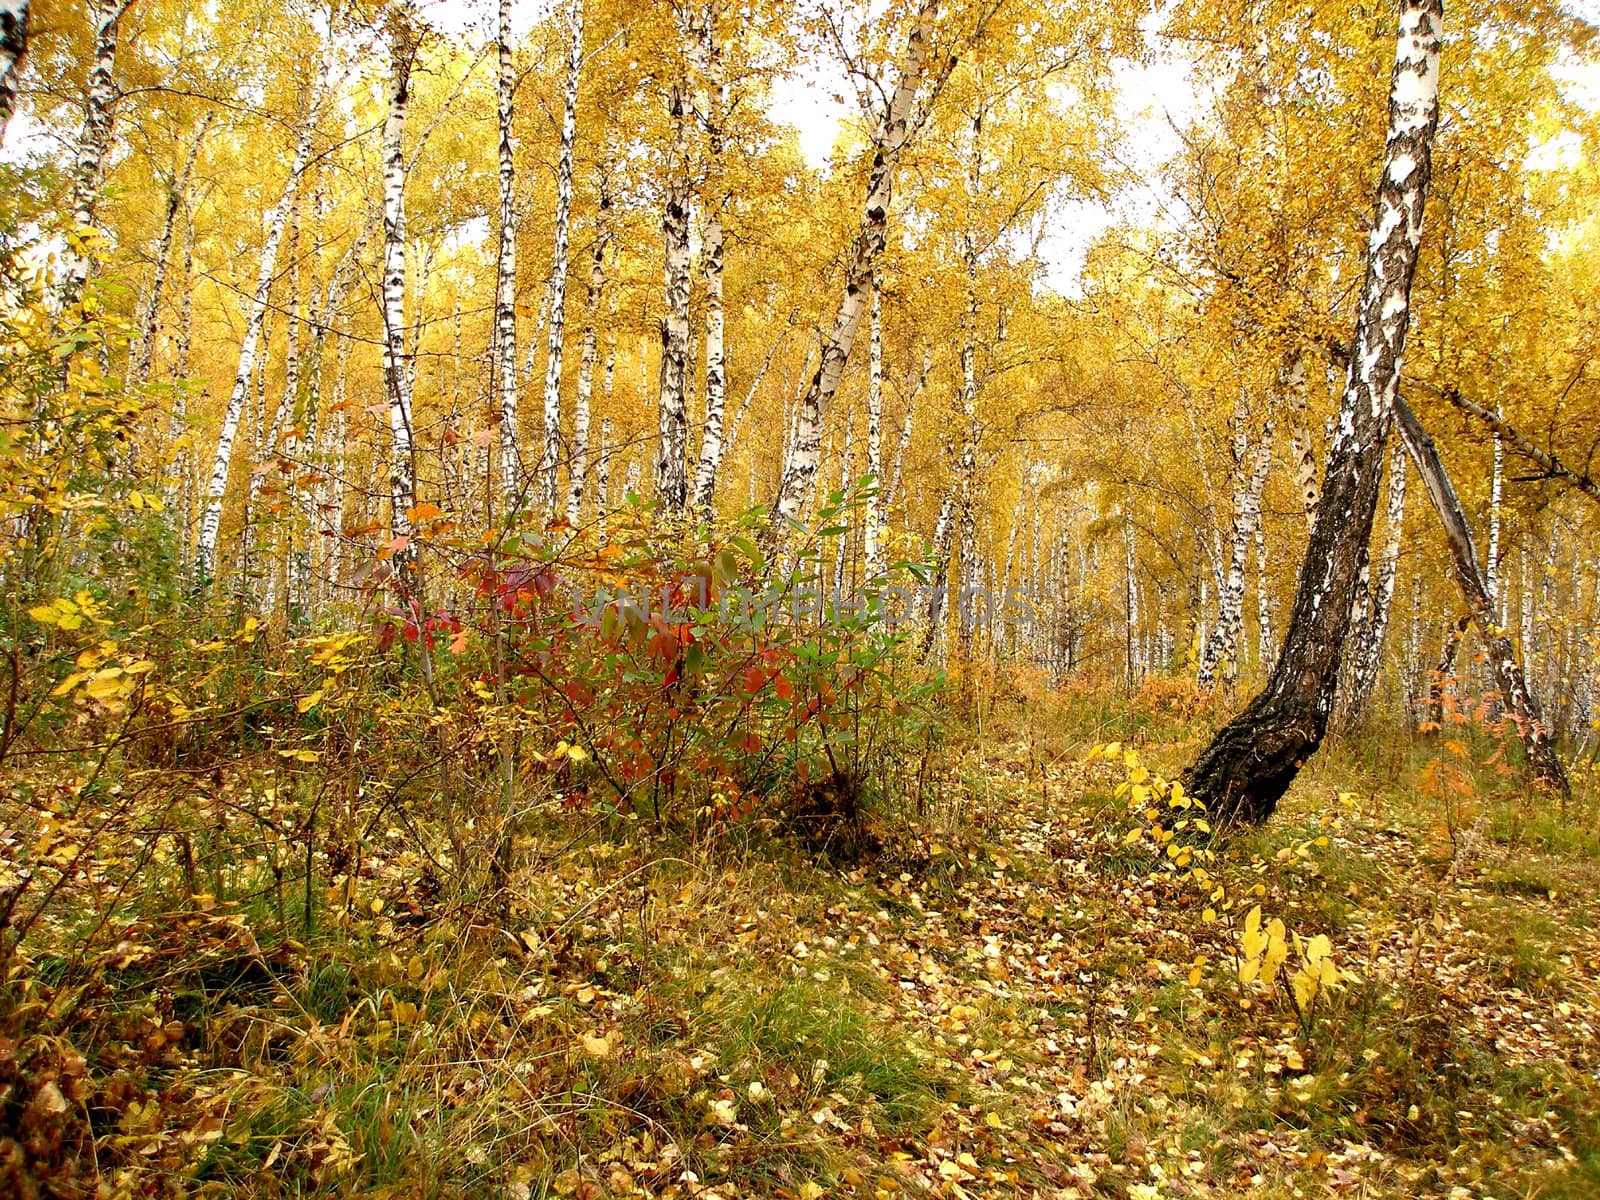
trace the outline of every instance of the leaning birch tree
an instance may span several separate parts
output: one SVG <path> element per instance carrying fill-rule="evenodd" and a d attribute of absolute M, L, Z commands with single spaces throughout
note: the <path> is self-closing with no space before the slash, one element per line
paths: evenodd
<path fill-rule="evenodd" d="M 266 232 L 254 289 L 246 312 L 245 325 L 228 405 L 225 409 L 205 494 L 195 552 L 195 590 L 199 595 L 209 588 L 213 574 L 224 499 L 228 482 L 233 448 L 257 365 L 260 343 L 276 269 L 278 252 L 310 158 L 316 111 L 314 100 L 299 133 L 283 192 L 266 219 Z"/>
<path fill-rule="evenodd" d="M 1391 77 L 1388 130 L 1349 365 L 1335 435 L 1328 452 L 1322 491 L 1282 649 L 1265 689 L 1217 733 L 1184 775 L 1185 786 L 1223 820 L 1266 821 L 1300 769 L 1322 743 L 1332 711 L 1355 592 L 1365 564 L 1381 480 L 1384 448 L 1396 400 L 1410 313 L 1410 294 L 1420 245 L 1434 134 L 1438 123 L 1439 69 L 1443 22 L 1443 0 L 1402 0 L 1395 63 Z"/>
<path fill-rule="evenodd" d="M 797 429 L 785 461 L 770 518 L 773 530 L 796 521 L 812 489 L 820 464 L 824 425 L 869 298 L 872 270 L 886 243 L 888 216 L 896 167 L 912 132 L 913 107 L 927 67 L 933 26 L 940 0 L 923 0 L 914 19 L 898 80 L 872 131 L 872 159 L 859 230 L 849 251 L 844 291 L 831 327 L 823 341 L 819 361 L 801 402 Z"/>

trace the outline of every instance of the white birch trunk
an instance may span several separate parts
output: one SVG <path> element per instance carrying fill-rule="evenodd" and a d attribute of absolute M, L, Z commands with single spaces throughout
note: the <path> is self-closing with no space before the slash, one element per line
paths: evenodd
<path fill-rule="evenodd" d="M 71 170 L 70 204 L 74 233 L 68 250 L 60 294 L 60 309 L 65 315 L 80 304 L 91 267 L 89 244 L 95 237 L 96 213 L 106 160 L 109 153 L 117 90 L 114 80 L 120 18 L 125 8 L 124 0 L 89 0 L 93 54 L 87 76 L 83 120 Z"/>
<path fill-rule="evenodd" d="M 1402 545 L 1407 479 L 1407 457 L 1403 441 L 1397 440 L 1392 449 L 1389 464 L 1385 541 L 1379 556 L 1377 577 L 1363 603 L 1364 614 L 1354 629 L 1350 671 L 1342 706 L 1347 722 L 1358 720 L 1365 710 L 1375 688 L 1381 667 L 1383 646 L 1391 616 L 1400 551 Z"/>
<path fill-rule="evenodd" d="M 1314 525 L 1321 490 L 1312 438 L 1308 404 L 1304 354 L 1297 350 L 1286 356 L 1280 376 L 1280 390 L 1285 393 L 1294 417 L 1291 448 L 1297 491 L 1308 530 Z"/>
<path fill-rule="evenodd" d="M 717 36 L 718 3 L 710 0 L 701 13 L 697 61 L 706 87 L 706 125 L 709 151 L 708 182 L 716 185 L 708 205 L 702 250 L 706 285 L 705 340 L 705 422 L 694 488 L 694 507 L 709 517 L 715 496 L 717 475 L 725 450 L 724 439 L 726 376 L 723 283 L 724 239 L 722 213 L 728 198 L 722 189 L 723 119 L 727 100 L 721 46 Z"/>
<path fill-rule="evenodd" d="M 194 586 L 201 593 L 210 586 L 233 447 L 256 369 L 258 350 L 276 268 L 277 253 L 310 156 L 316 109 L 314 104 L 309 110 L 295 148 L 283 194 L 267 218 L 266 233 L 256 283 L 249 306 L 230 399 L 225 410 L 206 491 L 196 549 Z"/>
<path fill-rule="evenodd" d="M 869 582 L 877 580 L 885 570 L 885 486 L 882 457 L 882 294 L 874 275 L 871 287 L 868 399 L 867 458 L 866 469 L 872 480 L 867 509 L 864 548 L 866 571 Z"/>
<path fill-rule="evenodd" d="M 1499 566 L 1502 522 L 1502 508 L 1504 465 L 1504 450 L 1502 436 L 1496 431 L 1492 440 L 1492 464 L 1487 551 L 1484 572 L 1485 585 L 1497 612 L 1503 612 Z M 1501 415 L 1497 408 L 1497 418 Z"/>
<path fill-rule="evenodd" d="M 870 289 L 870 274 L 885 244 L 894 173 L 910 134 L 912 109 L 925 71 L 932 28 L 940 0 L 922 0 L 910 34 L 906 54 L 894 91 L 873 132 L 874 153 L 859 231 L 850 252 L 844 292 L 830 332 L 823 343 L 820 363 L 803 400 L 795 443 L 784 467 L 772 514 L 774 530 L 797 520 L 811 490 L 818 469 L 823 426 L 857 332 Z"/>
<path fill-rule="evenodd" d="M 917 400 L 926 386 L 932 367 L 932 352 L 930 346 L 925 346 L 919 378 L 908 399 L 896 451 L 893 475 L 886 499 L 886 505 L 892 507 L 900 494 L 906 455 L 912 437 Z"/>
<path fill-rule="evenodd" d="M 388 107 L 382 138 L 384 173 L 383 216 L 384 246 L 382 285 L 383 347 L 383 371 L 391 439 L 389 465 L 390 532 L 401 583 L 408 593 L 414 593 L 414 548 L 409 544 L 413 532 L 410 513 L 417 503 L 413 438 L 411 377 L 406 322 L 406 240 L 404 135 L 410 97 L 409 82 L 416 46 L 412 11 L 407 3 L 394 12 L 390 21 L 391 76 Z"/>
<path fill-rule="evenodd" d="M 669 513 L 682 510 L 688 502 L 687 463 L 687 395 L 689 370 L 690 238 L 690 101 L 688 84 L 682 79 L 673 82 L 668 100 L 672 140 L 666 162 L 665 201 L 662 220 L 663 242 L 663 294 L 665 309 L 661 323 L 661 355 L 658 380 L 658 442 L 655 469 L 656 488 L 663 508 Z"/>
<path fill-rule="evenodd" d="M 29 37 L 29 0 L 0 0 L 0 144 L 3 144 L 6 129 L 15 110 L 18 91 L 18 80 Z"/>
<path fill-rule="evenodd" d="M 573 442 L 570 462 L 566 517 L 569 526 L 575 528 L 580 524 L 588 472 L 592 385 L 598 350 L 597 322 L 605 283 L 605 255 L 610 234 L 605 225 L 609 199 L 602 191 L 596 239 L 593 251 L 586 306 L 586 321 L 582 342 L 576 387 Z"/>
<path fill-rule="evenodd" d="M 491 375 L 498 380 L 499 438 L 501 486 L 508 512 L 515 505 L 524 481 L 518 434 L 518 390 L 515 297 L 516 273 L 516 230 L 513 122 L 513 96 L 516 82 L 511 47 L 511 0 L 499 0 L 497 30 L 497 74 L 498 174 L 500 230 L 497 255 L 494 339 L 494 358 Z"/>
<path fill-rule="evenodd" d="M 1272 458 L 1272 424 L 1270 420 L 1264 424 L 1249 473 L 1241 477 L 1239 490 L 1235 493 L 1235 517 L 1231 533 L 1227 571 L 1219 601 L 1218 621 L 1202 652 L 1197 682 L 1201 688 L 1210 688 L 1215 684 L 1219 668 L 1224 682 L 1230 686 L 1237 678 L 1239 650 L 1243 620 L 1243 603 L 1245 584 L 1245 566 L 1249 547 L 1261 518 L 1261 499 Z M 1239 467 L 1242 472 L 1246 466 L 1245 455 L 1240 455 Z"/>
<path fill-rule="evenodd" d="M 546 519 L 556 514 L 558 499 L 558 468 L 561 441 L 560 420 L 560 390 L 563 362 L 565 296 L 568 266 L 578 91 L 582 66 L 585 16 L 583 0 L 571 0 L 567 10 L 568 39 L 563 116 L 558 164 L 554 244 L 551 272 L 550 311 L 543 396 L 544 439 L 540 467 L 539 487 Z"/>
<path fill-rule="evenodd" d="M 170 186 L 164 220 L 156 250 L 151 283 L 139 321 L 137 338 L 130 356 L 132 360 L 128 383 L 136 387 L 145 384 L 150 376 L 155 345 L 160 327 L 160 309 L 173 240 L 192 171 L 213 116 L 209 111 L 202 119 L 197 132 Z"/>

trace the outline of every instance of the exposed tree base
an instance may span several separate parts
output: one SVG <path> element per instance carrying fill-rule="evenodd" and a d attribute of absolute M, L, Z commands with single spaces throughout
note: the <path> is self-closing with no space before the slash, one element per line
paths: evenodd
<path fill-rule="evenodd" d="M 1290 707 L 1265 692 L 1218 731 L 1206 749 L 1181 778 L 1186 791 L 1206 805 L 1215 824 L 1264 824 L 1272 815 L 1302 766 L 1321 745 L 1327 725 L 1313 710 L 1299 706 Z"/>

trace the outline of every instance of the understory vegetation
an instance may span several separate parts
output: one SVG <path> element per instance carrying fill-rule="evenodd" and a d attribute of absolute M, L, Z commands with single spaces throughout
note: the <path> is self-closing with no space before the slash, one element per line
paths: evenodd
<path fill-rule="evenodd" d="M 281 690 L 206 725 L 205 751 L 147 733 L 173 725 L 136 696 L 117 714 L 92 701 L 63 723 L 103 730 L 95 750 L 13 760 L 4 1053 L 7 1193 L 18 1195 L 911 1195 L 1163 1196 L 1193 1194 L 1588 1195 L 1600 1180 L 1598 815 L 1588 783 L 1558 812 L 1504 765 L 1505 731 L 1463 717 L 1438 734 L 1367 727 L 1306 771 L 1271 827 L 1217 839 L 1160 770 L 1191 755 L 1213 715 L 1182 685 L 1053 693 L 1025 674 L 987 677 L 968 710 L 924 728 L 915 750 L 882 750 L 896 787 L 866 766 L 848 854 L 792 820 L 816 793 L 799 773 L 743 810 L 721 785 L 692 787 L 665 813 L 570 798 L 599 772 L 584 754 L 530 768 L 533 779 L 565 779 L 517 817 L 511 855 L 452 854 L 451 838 L 495 846 L 504 827 L 452 829 L 468 787 L 495 794 L 495 764 L 458 762 L 447 795 L 438 732 L 462 744 L 461 715 L 398 714 L 371 688 L 369 713 L 296 712 L 293 665 L 322 651 L 255 633 L 217 639 L 210 675 L 249 674 L 239 695 Z"/>

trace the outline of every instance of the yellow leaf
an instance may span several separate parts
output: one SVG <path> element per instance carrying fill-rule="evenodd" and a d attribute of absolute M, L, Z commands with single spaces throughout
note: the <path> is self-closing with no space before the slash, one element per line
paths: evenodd
<path fill-rule="evenodd" d="M 584 1053 L 590 1057 L 598 1059 L 604 1059 L 609 1057 L 613 1050 L 613 1046 L 608 1036 L 596 1037 L 586 1034 L 581 1036 L 581 1042 Z"/>
<path fill-rule="evenodd" d="M 320 703 L 324 696 L 325 689 L 319 689 L 299 699 L 296 703 L 297 712 L 303 714 Z"/>

